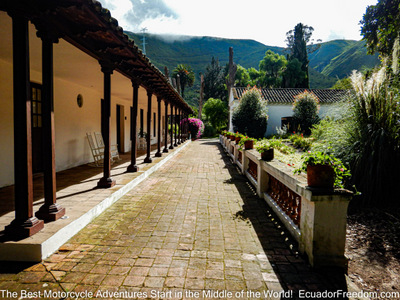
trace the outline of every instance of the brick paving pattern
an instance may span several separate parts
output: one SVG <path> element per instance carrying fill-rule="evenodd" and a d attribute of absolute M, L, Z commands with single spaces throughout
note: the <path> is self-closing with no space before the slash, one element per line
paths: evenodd
<path fill-rule="evenodd" d="M 251 185 L 237 170 L 215 139 L 195 141 L 121 199 L 42 263 L 29 266 L 21 263 L 2 263 L 0 275 L 0 290 L 5 290 L 9 293 L 24 291 L 43 293 L 52 290 L 62 296 L 69 292 L 103 292 L 103 298 L 122 299 L 134 295 L 138 298 L 163 299 L 238 299 L 265 299 L 264 292 L 268 290 L 316 291 L 346 289 L 345 276 L 335 272 L 315 272 L 298 254 L 295 244 L 263 201 L 257 197 Z M 219 291 L 220 294 L 213 294 L 207 291 Z M 113 291 L 122 293 L 110 295 Z"/>

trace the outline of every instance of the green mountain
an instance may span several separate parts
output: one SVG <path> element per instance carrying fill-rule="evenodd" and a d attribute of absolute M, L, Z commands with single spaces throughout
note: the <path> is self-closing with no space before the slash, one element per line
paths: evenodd
<path fill-rule="evenodd" d="M 227 39 L 208 37 L 172 36 L 147 34 L 146 37 L 146 54 L 151 60 L 160 70 L 164 70 L 164 66 L 167 66 L 169 70 L 173 70 L 177 65 L 182 63 L 190 65 L 197 76 L 199 72 L 204 72 L 207 65 L 210 64 L 212 56 L 219 59 L 221 65 L 228 63 L 229 57 L 229 47 L 233 47 L 234 51 L 234 62 L 246 68 L 254 67 L 258 68 L 259 61 L 263 58 L 268 49 L 281 54 L 284 48 L 267 46 L 253 40 Z M 134 41 L 137 46 L 142 50 L 142 35 L 128 32 L 127 33 Z"/>
<path fill-rule="evenodd" d="M 235 39 L 227 39 L 211 37 L 174 36 L 146 34 L 146 54 L 157 67 L 163 71 L 165 66 L 172 72 L 177 65 L 182 63 L 190 65 L 193 69 L 198 84 L 199 72 L 204 73 L 208 64 L 210 64 L 212 56 L 218 59 L 221 65 L 228 63 L 229 55 L 229 47 L 233 47 L 234 53 L 234 62 L 246 68 L 253 67 L 257 69 L 260 62 L 268 49 L 280 54 L 284 54 L 284 48 L 278 47 L 268 46 L 253 40 Z M 378 57 L 367 55 L 364 41 L 336 40 L 328 42 L 321 43 L 319 49 L 309 55 L 310 63 L 310 84 L 312 88 L 329 88 L 336 82 L 337 78 L 342 78 L 347 76 L 355 69 L 360 70 L 373 67 L 379 63 Z M 134 41 L 137 46 L 142 49 L 142 36 L 139 34 L 128 32 L 127 33 Z"/>
<path fill-rule="evenodd" d="M 325 66 L 321 71 L 322 74 L 327 76 L 334 77 L 343 78 L 349 76 L 353 70 L 357 70 L 362 71 L 365 69 L 373 68 L 381 63 L 377 54 L 368 56 L 364 41 L 359 41 L 349 47 L 345 48 L 344 51 L 337 56 L 331 59 L 330 63 Z"/>
<path fill-rule="evenodd" d="M 330 63 L 332 59 L 336 57 L 342 53 L 347 49 L 355 45 L 358 41 L 344 40 L 335 40 L 330 42 L 321 43 L 319 48 L 313 53 L 309 54 L 310 66 L 316 70 L 316 71 L 321 72 Z"/>

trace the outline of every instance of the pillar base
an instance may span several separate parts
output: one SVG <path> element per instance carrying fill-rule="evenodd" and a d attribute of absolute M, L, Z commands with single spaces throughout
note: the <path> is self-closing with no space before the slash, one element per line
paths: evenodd
<path fill-rule="evenodd" d="M 152 163 L 152 159 L 150 157 L 146 157 L 144 160 L 144 163 Z"/>
<path fill-rule="evenodd" d="M 116 181 L 111 178 L 107 178 L 103 177 L 104 178 L 101 178 L 97 184 L 97 187 L 100 188 L 108 188 L 113 187 L 116 183 Z"/>
<path fill-rule="evenodd" d="M 56 203 L 49 206 L 45 204 L 41 206 L 38 212 L 36 212 L 35 216 L 39 219 L 46 221 L 44 222 L 49 222 L 58 220 L 60 218 L 65 215 L 65 208 L 62 207 L 58 204 Z"/>
<path fill-rule="evenodd" d="M 162 154 L 159 150 L 155 155 L 155 157 L 162 157 Z"/>
<path fill-rule="evenodd" d="M 34 216 L 22 223 L 15 220 L 5 227 L 5 233 L 10 237 L 20 239 L 26 238 L 31 236 L 35 234 L 44 228 L 44 221 L 38 219 Z"/>
<path fill-rule="evenodd" d="M 174 149 L 174 147 L 172 144 L 170 147 L 169 145 L 169 149 L 172 149 L 170 150 Z"/>
<path fill-rule="evenodd" d="M 163 153 L 168 153 L 169 152 L 167 147 L 166 146 L 163 150 Z"/>
<path fill-rule="evenodd" d="M 136 165 L 131 165 L 133 164 L 129 165 L 127 168 L 127 171 L 126 172 L 130 173 L 137 172 L 139 171 L 139 167 Z"/>
<path fill-rule="evenodd" d="M 176 143 L 172 146 L 177 147 L 179 145 Z"/>

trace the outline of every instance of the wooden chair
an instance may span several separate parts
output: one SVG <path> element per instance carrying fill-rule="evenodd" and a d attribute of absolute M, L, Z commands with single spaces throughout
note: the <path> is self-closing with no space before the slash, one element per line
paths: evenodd
<path fill-rule="evenodd" d="M 142 150 L 146 149 L 146 138 L 142 137 L 139 137 L 138 140 L 138 150 Z"/>
<path fill-rule="evenodd" d="M 91 133 L 86 133 L 89 144 L 94 161 L 94 166 L 99 167 L 103 166 L 104 156 L 104 147 L 98 147 L 95 142 Z"/>
<path fill-rule="evenodd" d="M 113 162 L 121 160 L 120 156 L 119 158 L 118 145 L 116 144 L 112 144 L 110 149 L 111 161 Z M 102 148 L 104 152 L 104 147 L 105 147 L 103 139 L 102 134 L 98 132 L 96 132 L 94 133 L 98 148 Z"/>

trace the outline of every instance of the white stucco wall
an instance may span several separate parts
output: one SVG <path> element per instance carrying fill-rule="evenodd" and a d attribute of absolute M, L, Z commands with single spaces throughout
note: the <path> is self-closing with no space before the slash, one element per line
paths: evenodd
<path fill-rule="evenodd" d="M 0 154 L 0 186 L 11 185 L 14 181 L 14 161 L 13 118 L 13 108 L 12 101 L 13 97 L 12 88 L 12 65 L 0 59 Z"/>

